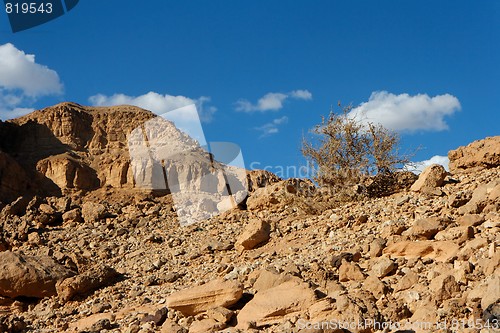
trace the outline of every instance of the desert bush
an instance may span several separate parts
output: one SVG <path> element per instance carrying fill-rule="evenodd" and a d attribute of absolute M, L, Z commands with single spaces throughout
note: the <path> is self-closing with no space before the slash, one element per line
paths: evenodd
<path fill-rule="evenodd" d="M 362 184 L 368 179 L 376 175 L 380 178 L 390 178 L 393 173 L 409 161 L 409 157 L 399 154 L 399 138 L 398 134 L 380 125 L 349 116 L 352 106 L 343 107 L 342 112 L 336 113 L 332 110 L 327 118 L 322 117 L 322 121 L 311 130 L 311 138 L 303 138 L 302 152 L 315 168 L 314 179 L 320 186 L 328 186 L 338 190 Z"/>

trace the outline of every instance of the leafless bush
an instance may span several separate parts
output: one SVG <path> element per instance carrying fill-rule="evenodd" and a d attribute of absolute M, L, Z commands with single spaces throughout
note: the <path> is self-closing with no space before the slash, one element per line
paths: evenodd
<path fill-rule="evenodd" d="M 360 192 L 359 184 L 365 183 L 369 178 L 374 176 L 391 178 L 392 174 L 400 167 L 409 162 L 409 157 L 399 154 L 399 138 L 398 134 L 378 124 L 371 123 L 358 118 L 348 117 L 352 107 L 347 105 L 339 114 L 331 111 L 328 118 L 323 117 L 321 122 L 312 129 L 311 139 L 303 138 L 302 154 L 316 167 L 315 180 L 321 186 L 331 187 L 340 192 L 345 192 L 347 188 L 356 187 Z"/>

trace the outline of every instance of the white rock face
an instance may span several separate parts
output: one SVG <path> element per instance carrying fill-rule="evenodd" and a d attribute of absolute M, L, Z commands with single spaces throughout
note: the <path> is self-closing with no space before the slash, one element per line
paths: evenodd
<path fill-rule="evenodd" d="M 239 148 L 235 150 L 232 144 L 217 143 L 210 147 L 211 154 L 200 147 L 199 143 L 177 129 L 170 121 L 160 117 L 156 117 L 135 128 L 128 137 L 128 144 L 131 160 L 131 167 L 136 187 L 152 190 L 166 191 L 172 193 L 180 223 L 185 226 L 208 218 L 235 207 L 245 199 L 247 190 L 247 177 L 245 168 L 231 167 L 215 159 L 220 156 L 230 162 L 240 159 Z"/>

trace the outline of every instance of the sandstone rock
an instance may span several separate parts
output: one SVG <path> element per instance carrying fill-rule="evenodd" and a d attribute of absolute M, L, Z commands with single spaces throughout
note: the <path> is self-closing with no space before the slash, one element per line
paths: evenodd
<path fill-rule="evenodd" d="M 391 236 L 397 235 L 401 235 L 407 228 L 402 221 L 396 220 L 398 221 L 394 221 L 390 220 L 391 221 L 384 222 L 384 223 L 380 232 L 380 236 L 384 239 L 386 239 L 390 237 Z"/>
<path fill-rule="evenodd" d="M 473 270 L 474 268 L 472 264 L 468 261 L 458 261 L 458 260 L 454 262 L 454 270 L 453 274 L 455 278 L 456 281 L 465 284 L 467 284 L 468 281 L 467 274 L 470 274 Z"/>
<path fill-rule="evenodd" d="M 58 264 L 51 258 L 47 256 L 30 256 L 9 251 L 0 252 L 0 295 L 14 298 L 19 296 L 41 298 L 56 295 L 56 282 L 72 275 L 70 271 L 63 266 Z"/>
<path fill-rule="evenodd" d="M 500 136 L 496 136 L 494 137 L 489 137 L 483 140 L 475 141 L 469 145 L 460 147 L 455 150 L 449 151 L 448 156 L 450 161 L 449 166 L 451 172 L 453 173 L 472 168 L 492 168 L 500 165 Z"/>
<path fill-rule="evenodd" d="M 413 225 L 407 230 L 402 235 L 407 236 L 411 239 L 431 239 L 440 231 L 444 229 L 444 225 L 439 219 L 435 218 L 426 218 L 415 221 Z"/>
<path fill-rule="evenodd" d="M 436 278 L 430 283 L 429 287 L 432 292 L 433 297 L 436 301 L 441 302 L 452 297 L 456 296 L 460 290 L 460 288 L 453 275 L 442 274 Z"/>
<path fill-rule="evenodd" d="M 76 276 L 65 279 L 57 283 L 56 287 L 58 295 L 64 303 L 70 300 L 76 295 L 83 295 L 101 287 L 113 283 L 119 274 L 111 267 L 102 265 L 98 265 Z"/>
<path fill-rule="evenodd" d="M 441 194 L 441 190 L 437 189 L 443 185 L 447 173 L 443 166 L 437 164 L 433 164 L 424 169 L 415 183 L 411 187 L 412 191 L 424 193 L 429 194 Z"/>
<path fill-rule="evenodd" d="M 270 231 L 270 224 L 266 221 L 259 219 L 252 219 L 249 223 L 245 228 L 241 235 L 238 238 L 236 242 L 236 247 L 246 250 L 249 250 L 265 242 L 269 239 Z"/>
<path fill-rule="evenodd" d="M 365 280 L 363 283 L 363 288 L 366 290 L 371 292 L 377 299 L 381 297 L 387 293 L 387 286 L 377 277 L 373 275 L 369 275 Z"/>
<path fill-rule="evenodd" d="M 91 168 L 75 158 L 67 154 L 63 154 L 61 155 L 52 156 L 38 162 L 36 168 L 39 172 L 49 179 L 61 189 L 72 189 L 91 190 L 99 187 L 100 183 L 95 171 Z"/>
<path fill-rule="evenodd" d="M 423 333 L 429 331 L 424 328 L 420 330 L 418 324 L 422 325 L 422 323 L 435 323 L 439 322 L 439 318 L 436 312 L 436 308 L 430 304 L 425 304 L 418 307 L 409 320 L 411 323 L 415 323 L 416 333 Z"/>
<path fill-rule="evenodd" d="M 167 319 L 163 324 L 161 329 L 161 333 L 186 333 L 189 331 L 188 330 L 182 327 L 170 319 Z"/>
<path fill-rule="evenodd" d="M 490 190 L 489 196 L 489 200 L 492 202 L 498 202 L 500 199 L 500 184 L 497 184 L 495 187 Z"/>
<path fill-rule="evenodd" d="M 406 290 L 411 288 L 417 284 L 419 279 L 418 280 L 418 276 L 414 271 L 410 271 L 402 277 L 397 283 L 394 287 L 394 292 L 396 292 Z"/>
<path fill-rule="evenodd" d="M 238 326 L 244 329 L 249 327 L 251 322 L 255 323 L 256 328 L 271 324 L 281 322 L 285 316 L 298 313 L 302 310 L 307 308 L 315 302 L 316 298 L 314 292 L 309 288 L 307 284 L 294 281 L 288 281 L 278 286 L 263 291 L 256 294 L 253 299 L 244 306 L 237 316 Z"/>
<path fill-rule="evenodd" d="M 477 237 L 467 242 L 461 246 L 459 251 L 458 254 L 459 259 L 465 260 L 471 257 L 478 249 L 486 247 L 488 245 L 488 241 L 487 239 L 482 237 L 478 237 L 478 235 L 475 236 Z"/>
<path fill-rule="evenodd" d="M 86 316 L 76 321 L 71 323 L 68 331 L 90 332 L 92 328 L 95 328 L 91 331 L 95 331 L 96 327 L 97 328 L 102 324 L 110 323 L 116 319 L 115 315 L 111 313 L 96 313 L 98 314 L 93 314 L 89 316 Z"/>
<path fill-rule="evenodd" d="M 167 318 L 168 313 L 168 309 L 165 307 L 157 309 L 154 313 L 155 314 L 149 314 L 142 318 L 140 322 L 146 323 L 150 322 L 154 324 L 156 326 L 160 326 L 164 323 Z"/>
<path fill-rule="evenodd" d="M 358 264 L 351 262 L 345 261 L 345 259 L 339 269 L 339 281 L 343 282 L 350 281 L 359 281 L 364 280 L 365 276 Z"/>
<path fill-rule="evenodd" d="M 83 216 L 82 218 L 81 210 L 78 208 L 76 208 L 66 212 L 62 215 L 63 223 L 72 222 L 82 222 L 83 220 Z"/>
<path fill-rule="evenodd" d="M 486 261 L 484 265 L 484 271 L 485 275 L 489 276 L 493 274 L 494 273 L 496 269 L 500 268 L 500 251 L 498 251 L 489 259 L 484 260 Z"/>
<path fill-rule="evenodd" d="M 84 221 L 88 223 L 92 223 L 98 221 L 106 216 L 107 214 L 106 208 L 103 204 L 99 203 L 89 202 L 85 202 L 82 206 L 82 211 L 81 213 L 84 220 Z"/>
<path fill-rule="evenodd" d="M 226 327 L 225 323 L 222 323 L 210 318 L 206 318 L 208 319 L 201 319 L 203 320 L 193 322 L 189 329 L 189 333 L 200 333 L 217 332 L 222 330 Z"/>
<path fill-rule="evenodd" d="M 369 256 L 372 258 L 378 257 L 382 255 L 382 252 L 386 244 L 386 240 L 382 238 L 377 238 L 370 244 L 369 251 Z"/>
<path fill-rule="evenodd" d="M 457 218 L 457 223 L 462 226 L 477 226 L 484 222 L 485 220 L 483 216 L 478 214 L 466 214 Z"/>
<path fill-rule="evenodd" d="M 495 179 L 485 184 L 481 184 L 473 191 L 472 196 L 470 200 L 466 205 L 459 208 L 459 212 L 468 212 L 477 213 L 482 211 L 484 207 L 488 204 L 489 197 L 491 192 L 500 184 L 500 180 Z"/>
<path fill-rule="evenodd" d="M 216 320 L 218 322 L 222 323 L 226 323 L 233 317 L 234 313 L 234 312 L 228 309 L 221 307 L 216 307 L 218 308 L 209 309 L 207 312 L 207 316 L 212 319 Z"/>
<path fill-rule="evenodd" d="M 484 309 L 488 308 L 493 303 L 497 302 L 500 297 L 500 276 L 496 275 L 497 276 L 492 276 L 488 278 L 485 282 L 485 292 L 481 300 L 481 307 Z"/>
<path fill-rule="evenodd" d="M 258 276 L 253 284 L 253 288 L 258 292 L 260 292 L 277 286 L 285 282 L 292 280 L 300 280 L 288 274 L 278 274 L 265 270 L 261 270 L 254 273 L 259 275 Z"/>
<path fill-rule="evenodd" d="M 243 290 L 241 285 L 233 281 L 214 280 L 203 285 L 179 291 L 172 294 L 167 298 L 167 304 L 168 308 L 177 310 L 188 316 L 197 314 L 208 310 L 212 308 L 221 307 L 227 307 L 233 305 L 240 299 L 243 294 Z"/>
<path fill-rule="evenodd" d="M 457 255 L 459 250 L 458 245 L 450 241 L 402 241 L 390 245 L 383 250 L 384 254 L 388 254 L 395 257 L 418 258 L 428 258 L 443 262 L 449 261 Z"/>
<path fill-rule="evenodd" d="M 474 228 L 470 226 L 466 226 L 462 227 L 454 227 L 441 231 L 435 235 L 434 239 L 441 241 L 452 240 L 456 240 L 458 244 L 461 244 L 469 239 L 474 238 Z"/>
<path fill-rule="evenodd" d="M 386 257 L 381 257 L 383 258 L 378 259 L 374 265 L 372 266 L 371 271 L 373 274 L 379 278 L 382 278 L 394 272 L 397 267 L 397 265 L 390 259 Z"/>
<path fill-rule="evenodd" d="M 206 152 L 199 151 L 196 145 L 185 144 L 177 130 L 166 120 L 157 123 L 157 129 L 148 125 L 154 114 L 133 107 L 89 108 L 67 103 L 22 118 L 7 124 L 0 122 L 0 149 L 24 170 L 35 198 L 20 188 L 13 198 L 26 195 L 12 204 L 0 197 L 0 251 L 14 249 L 32 256 L 43 253 L 82 274 L 55 284 L 61 297 L 45 298 L 36 303 L 0 297 L 0 332 L 31 330 L 52 332 L 101 330 L 134 333 L 159 331 L 162 320 L 164 332 L 213 331 L 224 328 L 224 332 L 302 332 L 297 326 L 302 319 L 315 323 L 333 320 L 350 323 L 371 319 L 396 323 L 487 319 L 498 314 L 496 283 L 489 278 L 500 276 L 500 253 L 497 240 L 500 229 L 500 171 L 498 167 L 458 173 L 430 192 L 442 196 L 422 195 L 404 190 L 411 182 L 410 176 L 401 188 L 396 178 L 375 177 L 354 187 L 369 196 L 356 201 L 343 201 L 328 189 L 314 189 L 308 181 L 292 180 L 281 181 L 271 173 L 256 171 L 246 177 L 250 185 L 250 205 L 245 206 L 246 191 L 236 188 L 232 195 L 243 200 L 239 208 L 220 214 L 234 205 L 231 201 L 197 194 L 202 189 L 224 190 L 225 182 L 216 160 L 212 169 Z M 152 138 L 151 147 L 162 149 L 172 144 L 186 152 L 197 151 L 184 165 L 164 164 L 171 193 L 141 187 L 152 182 L 153 171 L 163 171 L 161 163 L 141 177 L 133 172 L 139 170 L 138 160 L 131 162 L 131 134 L 135 131 L 138 139 Z M 171 307 L 167 293 L 204 281 L 213 281 L 221 277 L 234 281 L 244 295 L 234 305 L 217 305 L 209 301 L 230 291 L 225 287 L 188 300 L 182 303 L 206 306 L 196 314 L 185 314 Z M 59 162 L 93 170 L 99 184 L 95 190 L 82 191 L 75 187 L 62 189 L 44 175 L 37 176 L 36 165 L 46 165 L 57 171 Z M 242 254 L 235 241 L 254 220 L 269 221 L 273 234 L 262 247 Z M 117 268 L 126 278 L 111 286 L 87 292 L 79 288 L 101 273 L 87 270 L 91 261 Z M 182 213 L 218 210 L 218 217 L 200 212 L 196 225 L 184 227 L 177 225 Z M 63 296 L 73 287 L 81 292 L 81 297 Z M 186 191 L 180 201 L 174 197 L 176 189 Z M 352 333 L 374 333 L 376 329 L 356 329 Z M 242 326 L 231 328 L 243 318 L 248 313 Z M 69 281 L 75 282 L 63 290 L 59 288 Z M 464 333 L 480 333 L 470 327 Z M 63 187 L 76 182 L 70 177 Z M 151 136 L 155 129 L 163 138 Z"/>

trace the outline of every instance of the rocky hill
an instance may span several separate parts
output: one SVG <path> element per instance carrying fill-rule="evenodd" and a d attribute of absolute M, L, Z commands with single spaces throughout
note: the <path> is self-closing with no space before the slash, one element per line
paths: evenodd
<path fill-rule="evenodd" d="M 0 332 L 366 332 L 497 332 L 500 313 L 500 137 L 488 138 L 450 152 L 450 174 L 437 165 L 427 168 L 412 186 L 387 196 L 356 201 L 339 201 L 335 194 L 317 188 L 310 181 L 295 179 L 282 180 L 269 173 L 257 171 L 249 173 L 250 194 L 244 205 L 190 226 L 179 226 L 173 194 L 157 193 L 135 186 L 126 137 L 155 115 L 134 107 L 90 108 L 71 103 L 64 103 L 0 125 L 0 189 L 4 204 L 0 216 Z M 198 150 L 197 145 L 173 127 L 166 125 L 172 138 L 191 143 L 193 152 Z M 201 161 L 196 170 L 210 166 Z"/>

